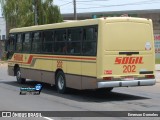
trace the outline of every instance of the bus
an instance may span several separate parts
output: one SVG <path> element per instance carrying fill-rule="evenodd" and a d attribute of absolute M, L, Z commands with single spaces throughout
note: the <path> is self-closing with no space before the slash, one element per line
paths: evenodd
<path fill-rule="evenodd" d="M 41 25 L 26 27 L 11 29 L 9 35 L 9 44 L 8 51 L 9 55 L 8 66 L 8 74 L 16 77 L 18 83 L 25 83 L 26 79 L 29 79 L 48 84 L 55 85 L 59 93 L 66 93 L 67 88 L 71 88 L 80 90 L 91 89 L 106 91 L 111 91 L 115 87 L 125 87 L 148 86 L 154 85 L 156 83 L 155 76 L 155 54 L 153 34 L 152 20 L 143 18 L 125 17 L 106 17 L 108 18 L 103 18 L 80 20 L 69 22 L 65 22 L 53 24 Z"/>

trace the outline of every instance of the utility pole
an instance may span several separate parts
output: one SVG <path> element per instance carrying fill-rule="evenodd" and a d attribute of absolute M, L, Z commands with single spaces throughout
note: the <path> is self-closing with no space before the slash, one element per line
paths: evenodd
<path fill-rule="evenodd" d="M 73 0 L 74 12 L 74 19 L 77 20 L 77 16 L 76 7 L 76 0 Z"/>
<path fill-rule="evenodd" d="M 37 25 L 38 25 L 38 12 L 37 7 L 38 9 L 37 4 L 37 0 L 34 0 L 34 24 Z"/>

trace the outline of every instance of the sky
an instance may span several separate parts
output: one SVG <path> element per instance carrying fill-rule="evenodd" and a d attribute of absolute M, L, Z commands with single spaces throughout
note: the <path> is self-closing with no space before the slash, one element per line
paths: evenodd
<path fill-rule="evenodd" d="M 77 9 L 77 13 L 94 12 L 100 12 L 109 11 L 107 12 L 114 11 L 118 11 L 133 10 L 137 10 L 160 9 L 160 0 L 76 0 Z M 58 5 L 60 8 L 62 14 L 69 13 L 73 13 L 73 0 L 54 0 L 54 4 Z"/>
<path fill-rule="evenodd" d="M 160 9 L 160 0 L 76 0 L 77 12 L 77 13 L 94 12 L 103 12 L 118 11 L 133 10 L 137 10 Z M 73 0 L 53 0 L 54 2 L 54 4 L 58 5 L 60 9 L 62 14 L 69 13 L 73 13 Z M 0 9 L 0 17 L 2 16 L 1 13 L 1 6 Z"/>
<path fill-rule="evenodd" d="M 2 17 L 1 6 L 0 4 L 0 17 Z"/>

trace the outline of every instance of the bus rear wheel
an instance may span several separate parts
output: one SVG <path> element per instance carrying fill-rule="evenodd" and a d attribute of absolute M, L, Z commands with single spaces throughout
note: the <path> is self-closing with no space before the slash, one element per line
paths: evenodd
<path fill-rule="evenodd" d="M 23 84 L 26 82 L 26 79 L 21 77 L 21 73 L 20 68 L 17 68 L 16 71 L 16 78 L 18 83 Z"/>
<path fill-rule="evenodd" d="M 67 89 L 66 86 L 66 82 L 64 73 L 61 71 L 59 71 L 56 76 L 56 87 L 58 92 L 62 94 L 66 93 Z"/>

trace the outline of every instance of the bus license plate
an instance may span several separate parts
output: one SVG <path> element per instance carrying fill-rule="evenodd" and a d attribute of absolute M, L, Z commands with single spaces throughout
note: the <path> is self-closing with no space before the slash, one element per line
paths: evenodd
<path fill-rule="evenodd" d="M 134 80 L 134 77 L 126 77 L 121 80 Z"/>

